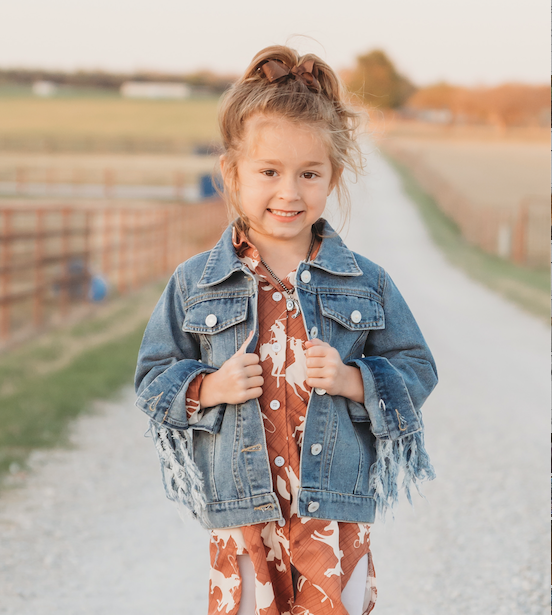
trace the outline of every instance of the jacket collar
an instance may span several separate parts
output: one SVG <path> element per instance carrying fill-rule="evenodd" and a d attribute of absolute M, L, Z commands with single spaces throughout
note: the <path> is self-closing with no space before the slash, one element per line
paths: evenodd
<path fill-rule="evenodd" d="M 353 254 L 345 245 L 341 239 L 328 222 L 324 220 L 323 235 L 323 241 L 316 258 L 308 264 L 335 275 L 350 276 L 357 276 L 362 274 Z M 207 287 L 215 285 L 227 279 L 233 272 L 244 270 L 244 265 L 239 261 L 232 243 L 232 224 L 227 227 L 219 241 L 211 251 L 201 277 L 197 285 L 199 287 Z"/>

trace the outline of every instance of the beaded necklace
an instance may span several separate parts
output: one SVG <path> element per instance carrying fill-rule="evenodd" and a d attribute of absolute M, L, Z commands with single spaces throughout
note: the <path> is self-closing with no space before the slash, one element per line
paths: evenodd
<path fill-rule="evenodd" d="M 296 318 L 301 312 L 299 303 L 297 299 L 293 298 L 293 289 L 288 288 L 284 283 L 272 270 L 261 255 L 261 262 L 269 273 L 279 284 L 285 292 L 288 298 L 286 301 L 286 307 L 287 311 L 296 310 L 295 314 L 292 315 L 292 318 Z M 315 241 L 315 235 L 313 232 L 309 249 L 305 261 L 309 262 Z"/>

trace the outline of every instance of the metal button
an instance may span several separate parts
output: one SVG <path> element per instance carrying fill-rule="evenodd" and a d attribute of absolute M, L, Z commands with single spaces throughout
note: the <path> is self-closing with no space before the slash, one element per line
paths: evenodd
<path fill-rule="evenodd" d="M 272 296 L 273 300 L 277 302 L 281 300 L 282 298 L 282 294 L 279 292 L 274 292 Z"/>
<path fill-rule="evenodd" d="M 284 527 L 286 524 L 286 523 L 285 519 L 278 519 L 278 521 L 277 522 L 280 527 Z"/>
<path fill-rule="evenodd" d="M 205 323 L 208 327 L 212 327 L 211 328 L 215 326 L 217 322 L 217 316 L 214 314 L 210 314 L 206 317 L 205 321 Z"/>
<path fill-rule="evenodd" d="M 285 463 L 285 459 L 281 456 L 277 456 L 274 460 L 274 464 L 278 467 L 282 467 Z"/>
<path fill-rule="evenodd" d="M 320 395 L 324 395 L 328 392 L 325 389 L 317 387 L 317 388 L 314 389 L 317 394 Z"/>
<path fill-rule="evenodd" d="M 301 274 L 300 279 L 301 277 L 301 281 L 305 283 L 309 283 L 311 279 L 311 274 L 309 270 L 304 270 Z"/>
<path fill-rule="evenodd" d="M 316 326 L 313 326 L 310 331 L 310 337 L 313 338 L 317 338 L 318 334 L 318 330 Z"/>
<path fill-rule="evenodd" d="M 272 410 L 277 410 L 279 409 L 281 404 L 280 403 L 278 400 L 272 400 L 269 405 Z"/>
<path fill-rule="evenodd" d="M 307 511 L 312 513 L 317 511 L 319 507 L 319 503 L 317 502 L 312 501 L 310 502 L 309 503 L 307 508 L 309 510 Z"/>
<path fill-rule="evenodd" d="M 318 443 L 311 445 L 311 451 L 312 455 L 319 455 L 322 450 L 322 445 Z"/>
<path fill-rule="evenodd" d="M 353 322 L 354 323 L 359 323 L 361 320 L 362 316 L 360 311 L 356 310 L 354 310 L 351 314 L 351 319 Z"/>
<path fill-rule="evenodd" d="M 277 342 L 274 342 L 272 346 L 274 351 L 277 352 L 279 352 L 282 348 L 281 344 Z"/>

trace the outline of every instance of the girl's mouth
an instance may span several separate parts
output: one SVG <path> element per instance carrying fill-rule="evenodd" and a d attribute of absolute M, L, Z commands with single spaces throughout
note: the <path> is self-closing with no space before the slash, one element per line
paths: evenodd
<path fill-rule="evenodd" d="M 300 211 L 295 211 L 291 212 L 287 211 L 272 209 L 268 209 L 268 211 L 274 215 L 281 217 L 285 217 L 290 218 L 294 217 L 301 213 Z"/>

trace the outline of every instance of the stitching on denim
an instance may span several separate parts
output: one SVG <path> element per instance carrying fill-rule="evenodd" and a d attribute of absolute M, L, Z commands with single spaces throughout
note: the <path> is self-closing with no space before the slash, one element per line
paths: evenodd
<path fill-rule="evenodd" d="M 263 506 L 254 507 L 254 510 L 265 511 L 272 510 L 274 509 L 274 505 L 270 503 L 269 504 L 261 505 Z"/>
<path fill-rule="evenodd" d="M 397 409 L 395 409 L 398 421 L 398 427 L 400 431 L 406 431 L 408 427 L 408 423 L 404 417 L 405 416 L 401 415 Z M 403 428 L 402 424 L 403 425 L 405 426 Z"/>
<path fill-rule="evenodd" d="M 241 452 L 253 452 L 260 451 L 262 450 L 262 446 L 261 444 L 257 444 L 242 449 Z"/>
<path fill-rule="evenodd" d="M 164 393 L 165 392 L 162 392 L 156 396 L 153 396 L 146 400 L 146 404 L 148 404 L 148 408 L 150 412 L 155 412 L 156 409 L 159 402 L 159 401 Z"/>

